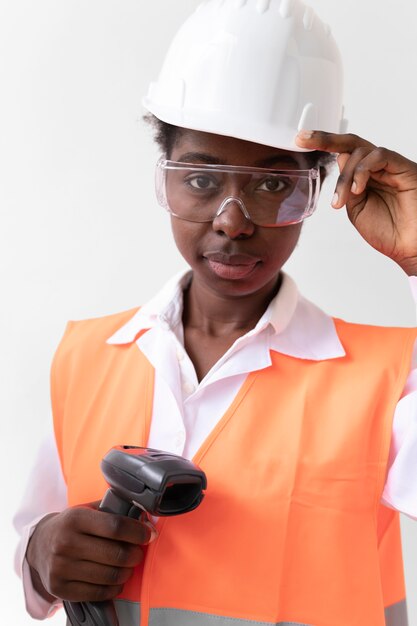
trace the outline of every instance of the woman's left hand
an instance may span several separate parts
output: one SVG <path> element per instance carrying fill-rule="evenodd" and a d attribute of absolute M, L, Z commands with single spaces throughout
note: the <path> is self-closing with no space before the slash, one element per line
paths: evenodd
<path fill-rule="evenodd" d="M 335 134 L 318 131 L 301 131 L 297 136 L 297 143 L 300 147 L 336 153 L 340 174 L 336 186 L 332 204 L 333 208 L 341 208 L 346 205 L 348 216 L 355 227 L 364 239 L 378 251 L 391 258 L 409 275 L 417 275 L 417 164 L 397 153 L 374 145 L 367 141 L 353 134 Z"/>

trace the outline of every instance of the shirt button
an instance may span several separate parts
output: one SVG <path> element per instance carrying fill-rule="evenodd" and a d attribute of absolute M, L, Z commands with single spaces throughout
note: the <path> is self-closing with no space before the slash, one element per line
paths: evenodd
<path fill-rule="evenodd" d="M 194 385 L 188 381 L 183 384 L 183 391 L 188 395 L 193 393 L 195 389 Z"/>
<path fill-rule="evenodd" d="M 177 350 L 177 357 L 178 361 L 182 361 L 184 358 L 184 354 L 182 350 L 178 349 Z"/>

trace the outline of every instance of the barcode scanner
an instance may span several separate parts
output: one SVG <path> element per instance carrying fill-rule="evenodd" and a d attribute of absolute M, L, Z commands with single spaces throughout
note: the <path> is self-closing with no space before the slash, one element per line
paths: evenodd
<path fill-rule="evenodd" d="M 205 473 L 191 461 L 177 455 L 154 449 L 132 446 L 116 446 L 105 455 L 101 463 L 101 469 L 109 487 L 100 504 L 99 510 L 138 519 L 146 512 L 153 516 L 168 516 L 184 514 L 195 509 L 202 501 L 207 484 Z M 76 602 L 64 601 L 64 607 L 71 626 L 120 626 L 113 601 L 95 602 Z"/>

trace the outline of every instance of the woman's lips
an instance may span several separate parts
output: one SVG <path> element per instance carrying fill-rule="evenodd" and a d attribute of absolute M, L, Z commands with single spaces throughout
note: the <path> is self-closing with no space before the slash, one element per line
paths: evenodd
<path fill-rule="evenodd" d="M 247 277 L 255 268 L 261 259 L 246 255 L 228 255 L 220 253 L 206 254 L 205 257 L 211 270 L 220 278 L 231 280 L 237 280 Z"/>

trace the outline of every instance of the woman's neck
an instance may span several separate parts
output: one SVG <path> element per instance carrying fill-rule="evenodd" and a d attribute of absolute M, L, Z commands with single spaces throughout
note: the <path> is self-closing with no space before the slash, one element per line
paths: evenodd
<path fill-rule="evenodd" d="M 230 333 L 234 335 L 242 334 L 255 327 L 258 321 L 278 291 L 281 283 L 281 275 L 276 280 L 255 293 L 242 296 L 225 297 L 212 291 L 205 286 L 198 284 L 193 278 L 184 293 L 183 324 L 185 330 L 192 328 L 197 329 L 208 336 L 219 337 Z"/>

